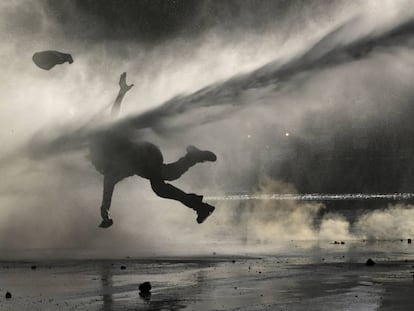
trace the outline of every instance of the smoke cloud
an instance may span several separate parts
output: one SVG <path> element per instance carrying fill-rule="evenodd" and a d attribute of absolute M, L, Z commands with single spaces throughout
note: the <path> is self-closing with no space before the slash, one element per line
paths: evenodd
<path fill-rule="evenodd" d="M 413 217 L 414 211 L 412 205 L 390 204 L 387 208 L 370 211 L 365 210 L 353 224 L 339 213 L 322 213 L 326 208 L 323 204 L 303 201 L 287 200 L 276 201 L 272 200 L 254 200 L 237 207 L 237 203 L 227 203 L 233 205 L 234 213 L 229 212 L 226 219 L 230 224 L 235 221 L 239 227 L 238 238 L 248 244 L 269 244 L 292 240 L 318 240 L 331 241 L 336 240 L 340 241 L 353 240 L 381 240 L 406 238 L 414 235 L 413 225 Z M 267 177 L 262 177 L 255 195 L 259 196 L 267 193 L 293 194 L 297 193 L 294 186 L 275 181 Z"/>
<path fill-rule="evenodd" d="M 119 6 L 113 0 L 99 6 L 90 1 L 20 1 L 0 3 L 0 37 L 5 44 L 0 48 L 1 81 L 0 90 L 0 137 L 2 144 L 0 167 L 3 181 L 0 187 L 0 249 L 45 248 L 98 248 L 113 254 L 115 249 L 138 254 L 169 254 L 186 251 L 193 240 L 201 242 L 192 252 L 209 252 L 218 248 L 221 240 L 230 244 L 298 239 L 392 238 L 409 234 L 410 205 L 398 205 L 376 211 L 365 208 L 354 224 L 337 211 L 318 203 L 259 201 L 251 203 L 217 202 L 216 211 L 202 226 L 196 224 L 193 212 L 177 203 L 157 199 L 146 181 L 133 177 L 117 185 L 112 207 L 115 226 L 105 231 L 98 229 L 102 179 L 86 158 L 89 139 L 108 128 L 153 142 L 160 146 L 168 163 L 183 155 L 186 145 L 193 144 L 218 154 L 218 163 L 196 166 L 175 184 L 186 191 L 209 195 L 234 193 L 371 192 L 411 192 L 411 167 L 404 155 L 389 152 L 403 145 L 405 153 L 411 154 L 410 140 L 414 135 L 411 127 L 414 69 L 411 1 L 332 1 L 328 6 L 324 0 L 305 4 L 301 1 L 265 1 L 256 8 L 253 2 L 227 2 L 223 10 L 217 2 L 181 2 L 177 9 L 154 7 L 156 17 L 134 19 L 134 15 L 146 16 L 151 7 Z M 35 51 L 50 49 L 71 53 L 75 63 L 57 67 L 48 72 L 38 70 L 30 60 Z M 119 74 L 127 71 L 129 82 L 136 84 L 125 99 L 120 113 L 126 117 L 115 122 L 108 119 L 106 110 L 115 99 Z M 355 150 L 351 157 L 366 159 L 378 150 L 371 146 L 379 137 L 383 138 L 382 160 L 348 163 L 346 150 Z M 364 174 L 360 174 L 367 162 L 374 163 Z M 337 142 L 342 147 L 335 153 L 335 161 L 331 159 Z M 389 183 L 379 184 L 383 176 L 389 176 Z"/>

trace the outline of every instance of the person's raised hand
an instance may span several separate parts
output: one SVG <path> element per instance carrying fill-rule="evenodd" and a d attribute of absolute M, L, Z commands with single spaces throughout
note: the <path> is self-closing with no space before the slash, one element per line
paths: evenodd
<path fill-rule="evenodd" d="M 119 84 L 121 91 L 127 93 L 125 92 L 129 91 L 134 85 L 135 84 L 127 85 L 126 80 L 126 72 L 123 72 L 120 77 Z"/>

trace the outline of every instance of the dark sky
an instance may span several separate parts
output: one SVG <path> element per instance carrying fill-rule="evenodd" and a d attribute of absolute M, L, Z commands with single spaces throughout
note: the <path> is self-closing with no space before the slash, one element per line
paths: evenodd
<path fill-rule="evenodd" d="M 309 2 L 301 0 L 286 0 L 274 1 L 270 0 L 246 1 L 231 0 L 227 1 L 207 0 L 194 1 L 188 0 L 124 0 L 120 1 L 114 0 L 105 1 L 89 0 L 57 1 L 47 0 L 46 5 L 48 13 L 62 26 L 67 36 L 90 40 L 135 40 L 148 43 L 158 43 L 169 39 L 178 37 L 187 38 L 199 35 L 210 29 L 218 29 L 225 32 L 259 32 L 269 28 L 273 23 L 285 20 L 293 11 L 299 19 L 292 25 L 301 26 L 301 19 L 308 18 L 310 10 L 314 18 L 324 14 L 334 5 L 338 5 L 341 1 L 324 2 L 323 6 L 319 5 L 320 1 Z"/>

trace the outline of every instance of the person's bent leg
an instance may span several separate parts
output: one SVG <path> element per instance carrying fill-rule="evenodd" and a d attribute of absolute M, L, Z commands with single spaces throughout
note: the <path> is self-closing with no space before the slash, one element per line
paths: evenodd
<path fill-rule="evenodd" d="M 201 223 L 214 211 L 214 207 L 206 203 L 202 203 L 203 196 L 194 194 L 188 194 L 170 184 L 166 183 L 161 179 L 150 179 L 151 185 L 154 192 L 159 196 L 163 198 L 172 199 L 180 202 L 186 206 L 196 211 L 198 216 L 196 222 Z"/>
<path fill-rule="evenodd" d="M 210 162 L 216 161 L 217 157 L 213 152 L 200 150 L 194 146 L 188 146 L 186 155 L 175 162 L 167 164 L 163 164 L 162 169 L 162 176 L 164 180 L 170 181 L 175 180 L 179 178 L 193 166 L 198 163 L 201 163 L 207 161 L 212 161 Z"/>
<path fill-rule="evenodd" d="M 113 224 L 113 220 L 110 218 L 109 211 L 111 205 L 112 197 L 115 185 L 117 183 L 116 179 L 110 176 L 106 175 L 104 175 L 103 191 L 103 195 L 101 207 L 101 213 L 102 221 L 99 227 L 103 228 L 107 228 L 111 226 Z"/>
<path fill-rule="evenodd" d="M 170 184 L 166 183 L 160 179 L 151 179 L 150 182 L 153 190 L 159 197 L 176 200 L 182 203 L 191 209 L 197 203 L 202 201 L 202 196 L 197 195 L 193 194 L 188 194 L 176 187 Z"/>

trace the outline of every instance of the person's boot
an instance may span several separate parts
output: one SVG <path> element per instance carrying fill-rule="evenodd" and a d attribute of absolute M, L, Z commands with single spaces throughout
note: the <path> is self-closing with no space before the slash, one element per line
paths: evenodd
<path fill-rule="evenodd" d="M 206 203 L 202 203 L 199 207 L 195 208 L 195 210 L 197 214 L 197 218 L 196 220 L 198 224 L 200 224 L 204 222 L 206 218 L 210 216 L 213 212 L 215 209 L 215 207 L 210 205 Z"/>
<path fill-rule="evenodd" d="M 217 160 L 216 156 L 213 152 L 209 151 L 204 151 L 199 149 L 192 145 L 191 145 L 186 148 L 187 154 L 186 156 L 192 161 L 196 163 L 198 163 L 208 161 L 213 162 Z"/>
<path fill-rule="evenodd" d="M 203 199 L 203 195 L 198 195 L 194 193 L 190 193 L 188 194 L 187 195 L 187 199 L 193 204 L 191 205 L 196 205 L 201 204 Z"/>
<path fill-rule="evenodd" d="M 202 203 L 203 197 L 204 196 L 191 193 L 186 195 L 186 201 L 187 199 L 186 205 L 191 207 L 197 214 L 197 223 L 201 224 L 202 223 L 204 222 L 206 218 L 212 214 L 215 208 L 212 206 L 206 203 Z"/>
<path fill-rule="evenodd" d="M 107 228 L 113 225 L 113 220 L 109 218 L 105 218 L 107 219 L 103 219 L 101 223 L 98 227 L 103 228 Z"/>

